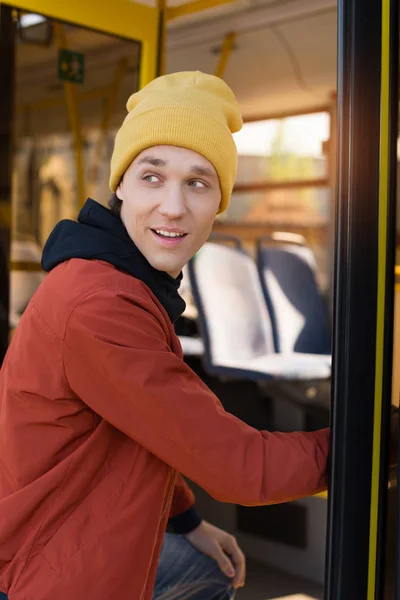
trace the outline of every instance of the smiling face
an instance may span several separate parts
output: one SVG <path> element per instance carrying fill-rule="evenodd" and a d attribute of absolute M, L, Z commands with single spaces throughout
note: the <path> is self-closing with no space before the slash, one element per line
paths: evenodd
<path fill-rule="evenodd" d="M 213 166 L 207 159 L 195 152 L 184 148 L 169 146 L 155 146 L 140 153 L 126 171 L 117 190 L 117 197 L 122 200 L 121 218 L 130 237 L 151 265 L 158 270 L 166 272 L 176 279 L 183 267 L 208 239 L 221 201 L 221 193 L 217 173 Z"/>

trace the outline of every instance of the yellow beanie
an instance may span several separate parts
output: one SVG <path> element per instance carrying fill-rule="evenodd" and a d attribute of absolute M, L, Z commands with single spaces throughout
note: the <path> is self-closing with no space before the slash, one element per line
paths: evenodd
<path fill-rule="evenodd" d="M 114 150 L 111 162 L 110 189 L 115 192 L 124 173 L 134 159 L 145 149 L 158 145 L 169 145 L 182 147 L 195 151 L 209 160 L 216 170 L 219 178 L 222 196 L 219 212 L 223 212 L 228 206 L 236 177 L 237 165 L 237 150 L 232 134 L 241 129 L 242 121 L 239 105 L 232 91 L 223 80 L 217 77 L 199 72 L 180 72 L 160 77 L 154 80 L 141 90 L 130 97 L 127 103 L 128 114 L 116 136 Z"/>

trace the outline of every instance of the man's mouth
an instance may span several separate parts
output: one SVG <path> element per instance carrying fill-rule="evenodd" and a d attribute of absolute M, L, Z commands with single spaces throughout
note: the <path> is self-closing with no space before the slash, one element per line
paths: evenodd
<path fill-rule="evenodd" d="M 180 245 L 188 234 L 182 231 L 177 231 L 161 229 L 151 229 L 154 236 L 162 246 L 167 247 L 174 247 Z"/>
<path fill-rule="evenodd" d="M 182 238 L 186 236 L 188 234 L 184 233 L 171 231 L 160 229 L 151 230 L 157 235 L 160 237 L 165 238 Z"/>

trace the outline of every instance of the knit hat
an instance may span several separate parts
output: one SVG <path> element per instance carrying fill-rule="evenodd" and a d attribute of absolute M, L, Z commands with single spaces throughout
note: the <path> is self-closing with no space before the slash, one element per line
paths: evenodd
<path fill-rule="evenodd" d="M 237 150 L 232 134 L 241 129 L 242 121 L 239 105 L 232 91 L 223 80 L 215 76 L 198 72 L 180 72 L 158 77 L 141 90 L 130 97 L 127 103 L 128 114 L 116 136 L 111 165 L 110 188 L 115 192 L 125 171 L 136 157 L 145 149 L 158 145 L 171 145 L 193 150 L 208 159 L 218 174 L 222 195 L 219 213 L 223 212 L 228 206 L 235 181 L 237 168 Z"/>

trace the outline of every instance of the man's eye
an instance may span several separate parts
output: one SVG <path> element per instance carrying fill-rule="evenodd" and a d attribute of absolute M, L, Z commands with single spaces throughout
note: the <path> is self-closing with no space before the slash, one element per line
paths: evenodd
<path fill-rule="evenodd" d="M 206 184 L 203 182 L 199 180 L 193 180 L 189 182 L 189 186 L 190 185 L 193 187 L 203 188 L 206 187 Z"/>
<path fill-rule="evenodd" d="M 145 175 L 143 179 L 151 183 L 156 183 L 160 181 L 158 177 L 154 175 Z"/>

